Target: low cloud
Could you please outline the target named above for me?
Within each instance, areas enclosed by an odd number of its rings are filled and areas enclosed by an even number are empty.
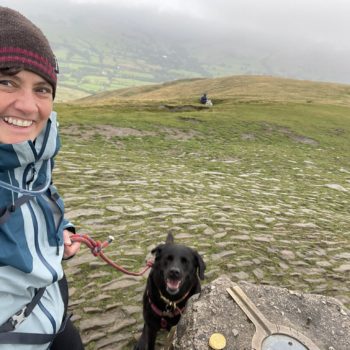
[[[65,0],[54,2],[40,0],[2,0],[4,4],[40,19],[45,10],[50,11],[56,20],[79,13],[80,17],[89,16],[94,13],[98,16],[106,16],[106,21],[114,22],[111,28],[122,31],[127,25],[131,25],[142,33],[154,33],[175,42],[188,41],[202,45],[206,42],[208,46],[216,47],[232,55],[253,56],[259,53],[268,67],[272,67],[277,60],[284,60],[287,68],[280,74],[284,74],[292,67],[291,76],[297,76],[300,64],[309,71],[319,70],[325,74],[323,80],[350,82],[350,71],[348,64],[350,57],[350,43],[348,36],[350,25],[348,18],[350,11],[350,3],[346,0],[263,0],[236,0],[232,1],[222,0]],[[85,11],[76,10],[83,6]]]

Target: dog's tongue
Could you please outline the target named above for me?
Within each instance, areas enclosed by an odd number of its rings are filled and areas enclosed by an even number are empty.
[[[180,286],[181,282],[180,280],[175,280],[167,279],[167,288],[171,290],[178,290]]]

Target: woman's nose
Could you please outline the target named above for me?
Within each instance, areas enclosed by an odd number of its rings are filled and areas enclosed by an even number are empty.
[[[36,98],[32,90],[30,89],[22,89],[17,93],[16,97],[15,104],[14,103],[16,109],[17,109],[23,113],[28,114],[34,113],[38,111],[38,107]]]

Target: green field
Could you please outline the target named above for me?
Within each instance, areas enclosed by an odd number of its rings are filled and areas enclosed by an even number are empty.
[[[284,100],[263,99],[259,94],[256,103],[249,98],[225,95],[221,100],[217,97],[212,109],[197,110],[194,97],[189,96],[185,104],[192,103],[193,110],[181,110],[184,101],[173,99],[167,103],[178,107],[177,113],[164,108],[167,98],[134,101],[122,99],[114,103],[56,105],[59,117],[63,146],[56,163],[55,181],[65,199],[67,215],[76,225],[79,232],[87,232],[97,239],[103,240],[110,234],[115,235],[115,241],[105,254],[134,271],[141,269],[152,247],[164,241],[168,232],[172,232],[177,242],[196,248],[207,263],[206,283],[225,273],[234,281],[247,281],[285,287],[296,290],[334,296],[350,307],[350,197],[350,107],[344,103],[310,103],[303,92],[293,99],[285,96]],[[66,271],[71,284],[71,308],[89,349],[130,349],[142,326],[141,298],[146,279],[123,276],[95,258],[83,247],[77,257],[68,262]],[[314,95],[322,94],[316,88]]]

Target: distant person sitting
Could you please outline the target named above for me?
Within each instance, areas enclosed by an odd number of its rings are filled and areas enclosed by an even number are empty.
[[[202,104],[206,104],[208,100],[207,95],[205,92],[200,98],[200,103]]]
[[[200,103],[203,104],[208,107],[212,107],[213,105],[212,101],[211,100],[207,98],[207,94],[205,93],[201,96],[200,101]]]

